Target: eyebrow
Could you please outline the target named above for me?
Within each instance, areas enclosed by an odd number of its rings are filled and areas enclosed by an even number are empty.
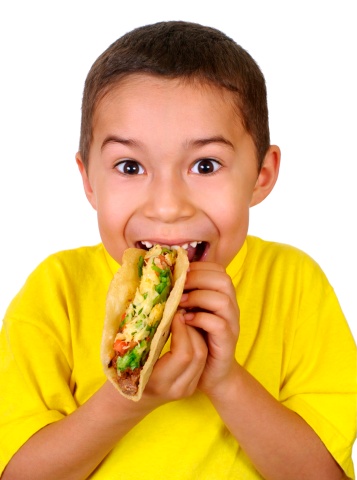
[[[216,143],[222,144],[228,146],[234,150],[234,145],[229,140],[224,137],[220,135],[209,137],[196,139],[185,142],[187,147],[201,147],[209,144]],[[117,143],[131,147],[140,147],[141,143],[137,140],[125,138],[114,135],[108,135],[104,140],[101,146],[101,151],[108,143]]]
[[[218,143],[226,145],[233,149],[234,149],[234,144],[224,137],[220,135],[215,135],[217,136],[207,137],[209,138],[196,139],[188,142],[188,145],[191,146],[198,147],[207,145],[213,143]]]
[[[101,151],[107,144],[112,143],[117,143],[129,146],[136,146],[136,147],[140,146],[140,142],[136,141],[137,140],[124,138],[114,135],[108,135],[104,140],[101,146]]]

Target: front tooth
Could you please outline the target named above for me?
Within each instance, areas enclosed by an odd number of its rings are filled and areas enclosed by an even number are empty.
[[[151,242],[147,241],[142,241],[143,246],[144,244],[149,250],[153,245]]]
[[[191,242],[190,244],[193,248],[197,248],[196,247],[198,243],[197,241],[193,241],[195,242]]]
[[[186,243],[181,246],[182,248],[187,250],[188,246],[188,243]]]

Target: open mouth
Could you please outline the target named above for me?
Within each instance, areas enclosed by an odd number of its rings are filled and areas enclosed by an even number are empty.
[[[204,257],[209,245],[207,242],[201,241],[195,241],[191,242],[178,245],[161,244],[161,246],[173,249],[179,246],[186,250],[187,252],[189,262],[193,262],[203,260]],[[148,250],[155,244],[149,241],[139,241],[136,246],[141,249]]]

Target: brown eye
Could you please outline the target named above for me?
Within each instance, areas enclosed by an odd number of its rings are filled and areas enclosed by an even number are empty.
[[[208,158],[203,158],[205,159],[201,159],[194,164],[191,170],[194,173],[203,175],[207,174],[211,174],[215,172],[221,168],[221,164],[216,160]]]
[[[139,175],[144,173],[144,170],[142,166],[137,162],[133,160],[123,160],[116,165],[117,170],[121,173],[125,175]]]

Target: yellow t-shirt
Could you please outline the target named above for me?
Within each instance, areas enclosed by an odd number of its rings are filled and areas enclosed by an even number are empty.
[[[237,360],[259,380],[273,396],[300,415],[309,423],[350,478],[354,478],[351,450],[356,430],[356,347],[333,290],[318,265],[307,255],[292,247],[249,237],[227,270],[234,283],[241,312],[241,330],[236,351]],[[12,302],[6,314],[0,340],[0,474],[12,456],[29,437],[44,426],[69,414],[86,401],[105,381],[99,354],[107,288],[118,266],[101,245],[57,253],[48,258],[31,274],[23,288]],[[197,391],[192,397],[165,405],[148,415],[121,440],[90,478],[96,479],[194,480],[236,479],[251,480],[261,478],[234,438],[230,434],[207,398]]]

